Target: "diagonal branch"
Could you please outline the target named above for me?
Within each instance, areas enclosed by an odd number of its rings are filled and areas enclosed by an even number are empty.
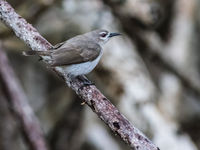
[[[11,103],[13,113],[17,116],[21,123],[21,126],[28,141],[30,145],[32,150],[47,150],[47,148],[44,137],[40,128],[39,122],[35,116],[32,109],[27,102],[27,99],[23,90],[12,69],[9,64],[8,59],[5,53],[0,49],[0,79],[1,77],[3,87],[9,100],[10,105]]]
[[[136,128],[126,119],[108,99],[93,85],[85,87],[83,87],[83,83],[76,79],[72,80],[54,68],[53,70],[60,76],[64,79],[68,86],[74,90],[78,96],[82,98],[85,103],[97,114],[99,118],[103,120],[110,128],[114,132],[120,136],[122,140],[126,142],[132,149],[134,148],[138,150],[158,150],[158,148]],[[18,37],[34,50],[46,50],[53,46],[39,34],[36,29],[31,26],[33,25],[28,24],[22,17],[18,15],[10,5],[4,0],[0,0],[0,19],[12,29]]]

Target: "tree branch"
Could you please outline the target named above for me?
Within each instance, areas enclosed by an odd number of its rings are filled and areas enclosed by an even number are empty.
[[[122,139],[124,141],[132,148],[139,150],[158,150],[159,148],[154,145],[149,139],[129,122],[116,108],[95,86],[91,85],[92,86],[83,87],[83,83],[76,79],[72,80],[54,68],[53,70],[60,76],[63,78],[70,88],[71,88],[75,91],[77,95],[83,99],[83,100],[98,116],[101,119],[109,126],[111,130],[119,135]],[[4,0],[0,0],[0,16],[1,20],[11,28],[20,39],[21,39],[34,50],[46,50],[53,46],[39,34],[36,29],[31,26],[33,25],[28,24],[22,17],[18,15],[10,5]]]
[[[38,121],[34,114],[32,109],[29,105],[27,101],[27,99],[22,88],[13,71],[9,64],[8,59],[5,53],[0,49],[0,77],[2,81],[4,90],[5,90],[7,96],[12,107],[12,112],[17,116],[21,123],[21,126],[30,145],[32,150],[47,150],[47,148],[43,134]]]

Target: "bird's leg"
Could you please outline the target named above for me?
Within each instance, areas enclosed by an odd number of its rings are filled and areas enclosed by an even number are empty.
[[[78,79],[83,82],[83,86],[95,85],[94,84],[94,83],[86,78],[84,75],[81,75],[77,76]]]
[[[42,61],[44,59],[41,57],[39,57],[38,61]]]

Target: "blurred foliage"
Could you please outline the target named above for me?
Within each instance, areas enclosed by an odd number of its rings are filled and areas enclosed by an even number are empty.
[[[65,0],[6,0],[13,6],[17,12],[36,28],[49,41],[54,45],[70,38],[76,35],[90,31],[97,28],[103,28],[113,31],[118,31],[123,33],[123,37],[112,40],[106,46],[102,60],[95,70],[87,76],[96,83],[96,85],[125,115],[134,124],[143,131],[163,150],[195,150],[200,149],[200,128],[199,124],[200,114],[200,80],[199,69],[200,65],[199,44],[200,19],[199,2],[196,0],[186,1],[188,0],[141,0]],[[8,55],[12,65],[24,88],[29,99],[29,101],[39,119],[50,146],[54,150],[63,150],[67,149],[74,150],[124,150],[129,148],[111,133],[107,128],[86,106],[82,106],[73,92],[65,86],[61,79],[52,72],[41,62],[39,62],[37,57],[23,57],[20,53],[28,48],[23,42],[16,38],[12,31],[6,27],[3,23],[0,23],[0,39]],[[17,121],[12,115],[3,93],[4,92],[0,83],[0,150],[6,150],[17,149],[23,150],[28,149]]]

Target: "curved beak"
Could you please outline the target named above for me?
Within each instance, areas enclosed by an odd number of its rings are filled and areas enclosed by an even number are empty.
[[[116,36],[122,35],[123,34],[117,33],[110,33],[109,38]]]

